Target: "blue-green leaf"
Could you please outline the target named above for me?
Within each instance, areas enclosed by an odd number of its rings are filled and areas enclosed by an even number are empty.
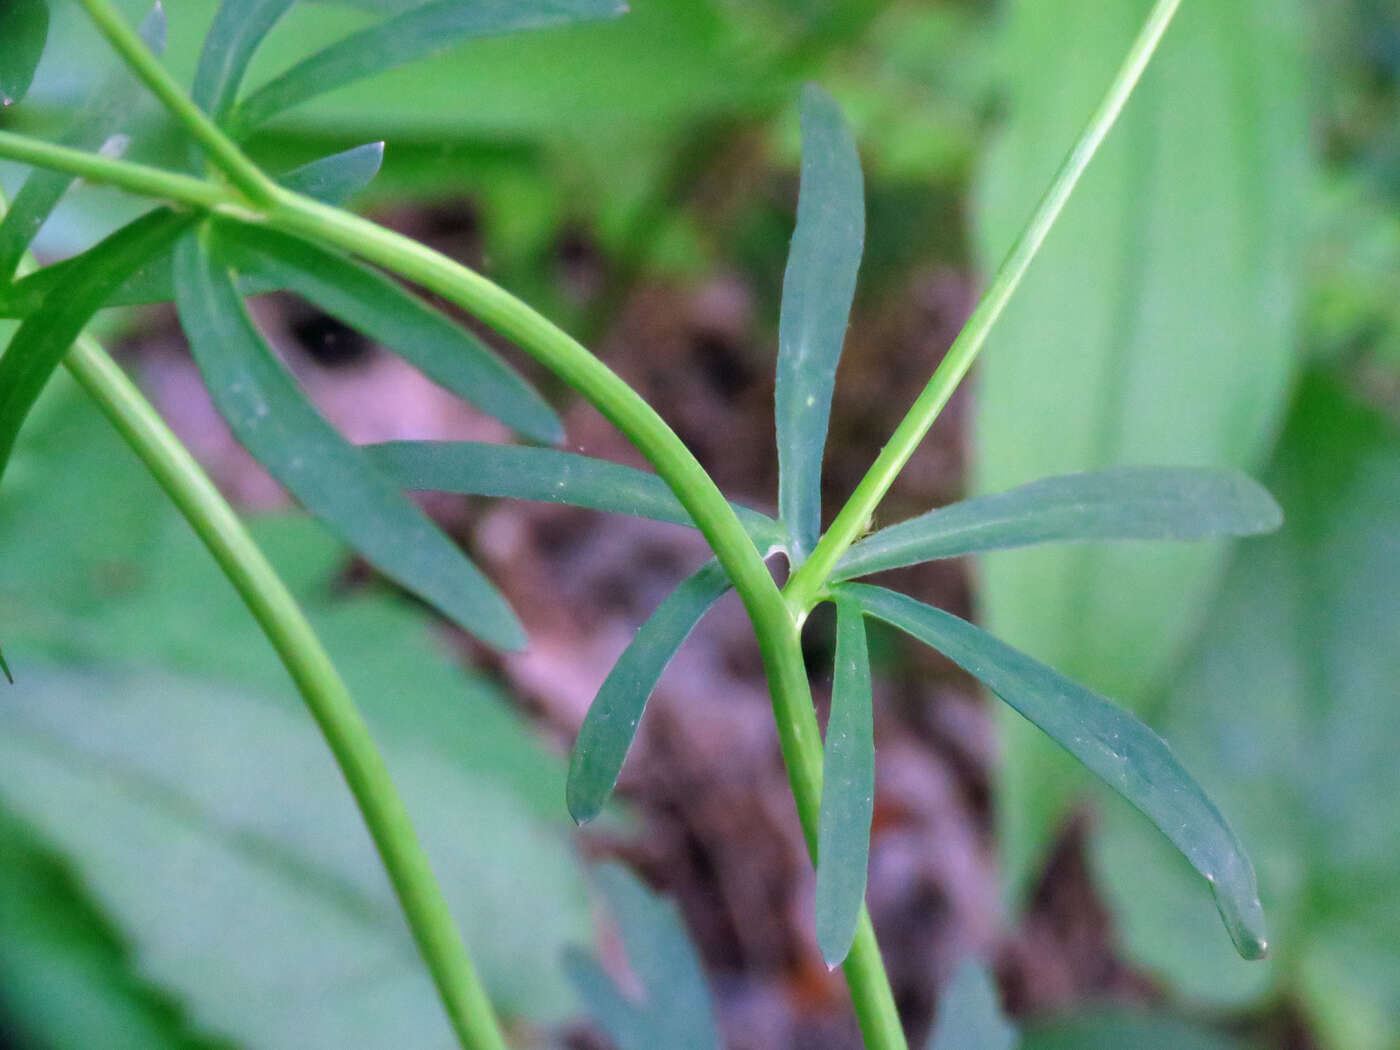
[[[701,617],[731,586],[727,575],[717,561],[711,561],[679,585],[637,632],[599,690],[580,729],[570,763],[566,791],[568,811],[579,824],[595,818],[610,797],[648,701],[664,669]]]
[[[317,413],[250,322],[229,270],[214,258],[208,226],[196,236],[185,238],[177,247],[175,259],[176,302],[183,325],[213,401],[238,439],[299,501],[389,577],[425,599],[484,642],[504,648],[522,647],[525,634],[503,597],[455,545],[422,512]]]
[[[163,208],[121,229],[74,260],[61,293],[50,295],[39,309],[20,326],[0,360],[0,476],[8,462],[18,432],[33,405],[79,334],[116,288],[145,260],[174,241],[192,219]]]
[[[236,134],[243,134],[272,117],[315,96],[406,63],[439,53],[464,40],[615,16],[627,10],[621,0],[478,0],[469,4],[458,0],[435,0],[352,35],[302,61],[248,96],[233,112],[229,122]]]
[[[840,598],[836,601],[838,620],[831,709],[825,741],[819,824],[815,900],[815,923],[818,945],[829,968],[839,966],[850,950],[865,897],[875,781],[871,674],[863,612],[856,602]]]
[[[222,124],[234,105],[245,73],[256,49],[273,27],[292,6],[295,0],[223,0],[207,33],[196,70],[192,92],[192,99],[218,123]]]
[[[837,591],[857,600],[866,613],[899,628],[939,651],[974,676],[1147,816],[1210,884],[1219,912],[1241,956],[1258,959],[1267,952],[1264,923],[1253,866],[1229,824],[1156,733],[1125,711],[960,618],[897,593],[868,585],[844,584]]]
[[[1012,1050],[1018,1043],[1018,1034],[1001,1010],[997,988],[984,966],[975,959],[969,958],[960,964],[939,997],[935,1024],[927,1045],[927,1050]]]
[[[1124,467],[1042,479],[1005,492],[961,501],[882,530],[854,545],[839,562],[833,578],[846,579],[930,560],[1056,541],[1119,540],[1198,540],[1212,537],[1253,535],[1274,530],[1283,522],[1280,509],[1265,489],[1241,473],[1217,469]]]
[[[381,168],[384,155],[384,142],[369,143],[318,159],[280,176],[278,181],[283,187],[335,206],[344,205],[353,195],[372,181]]]
[[[0,224],[0,280],[8,280],[13,276],[29,245],[76,177],[57,170],[36,169],[26,179]],[[94,96],[79,108],[72,123],[59,141],[69,147],[91,151],[101,148],[129,117],[142,89],[141,83],[129,70],[122,68],[98,88]],[[149,49],[158,54],[164,50],[166,24],[163,7],[156,3],[141,25],[138,33]]]
[[[821,469],[837,366],[844,341],[864,239],[863,183],[856,146],[835,102],[819,88],[809,84],[802,96],[803,155],[797,221],[783,284],[775,397],[779,474],[779,515],[793,536],[793,562],[804,560],[818,540],[821,512]]]
[[[468,442],[392,442],[364,447],[372,463],[403,488],[557,503],[694,527],[692,518],[662,479],[655,475],[619,464],[558,450]],[[746,507],[732,506],[763,555],[783,543],[780,523]]]
[[[46,0],[6,0],[0,7],[0,82],[0,107],[7,107],[22,100],[27,92],[47,41],[49,22],[49,9]]]
[[[630,969],[642,986],[642,1002],[634,1002],[618,990],[595,960],[576,951],[566,960],[570,976],[593,1016],[621,1050],[720,1050],[721,1044],[701,964],[674,904],[648,891],[629,872],[613,864],[598,868],[594,874],[618,926]]]
[[[273,230],[223,222],[216,227],[220,253],[239,272],[255,275],[269,286],[289,290],[399,355],[446,388],[531,439],[554,444],[563,439],[563,425],[552,409],[526,382],[475,335],[376,270],[337,253]]]

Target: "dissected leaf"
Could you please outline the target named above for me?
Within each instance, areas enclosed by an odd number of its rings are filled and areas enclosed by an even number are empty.
[[[975,677],[1146,815],[1209,882],[1224,923],[1242,957],[1261,958],[1267,950],[1262,911],[1253,867],[1235,833],[1160,737],[1125,711],[960,618],[897,593],[868,585],[844,584],[837,592],[854,598],[867,613],[909,633],[939,651]]]
[[[721,1044],[700,960],[689,940],[677,908],[671,902],[646,890],[629,872],[612,864],[596,869],[594,876],[618,925],[629,965],[643,991],[640,1003],[620,992],[595,960],[575,950],[567,960],[571,978],[594,1018],[622,1050],[720,1050]]]
[[[1297,0],[1229,0],[1184,4],[1140,85],[1001,319],[981,359],[974,421],[975,491],[995,493],[1040,477],[1134,462],[1257,469],[1277,430],[1296,362],[1295,307],[1304,263],[1299,215],[1309,212],[1309,121],[1303,7]],[[1184,547],[1093,546],[996,554],[986,559],[979,596],[989,627],[1017,647],[1133,707],[1146,701],[1178,657],[1224,565],[1221,545]],[[1008,120],[988,156],[975,192],[974,236],[986,273],[1006,251],[1138,30],[1150,0],[1105,5],[1092,0],[1016,0],[1007,6],[1002,43]],[[1004,723],[999,843],[1010,884],[1023,890],[1075,792],[1089,787],[1082,773],[1026,725],[1008,717]]]
[[[205,37],[191,92],[193,101],[208,113],[216,123],[223,124],[235,103],[247,67],[260,43],[296,0],[223,0]]]
[[[0,107],[7,107],[21,101],[27,92],[47,41],[49,22],[49,9],[46,0],[6,0],[0,7],[0,41],[4,42],[0,50]]]
[[[383,475],[321,418],[263,340],[246,313],[229,270],[213,258],[206,226],[199,236],[184,239],[177,248],[175,264],[176,298],[181,320],[212,399],[240,442],[300,501],[386,575],[424,598],[481,640],[506,649],[524,645],[524,632],[499,592],[446,536]]]
[[[224,222],[216,227],[220,255],[237,271],[256,276],[270,286],[289,290],[404,358],[439,384],[529,438],[552,445],[563,439],[563,425],[550,406],[479,338],[378,271],[339,254],[274,230]]]
[[[1012,1050],[1019,1042],[1018,1033],[1002,1012],[997,988],[986,968],[975,959],[968,959],[960,964],[939,997],[935,1024],[927,1045],[927,1050]],[[1147,1050],[1139,1044],[1126,1044],[1141,1050]]]
[[[881,530],[854,545],[839,562],[833,578],[845,579],[935,559],[1056,541],[1117,540],[1196,540],[1219,536],[1250,535],[1275,530],[1282,521],[1280,510],[1266,490],[1241,473],[1223,470],[1180,468],[1124,467],[1038,480],[1003,493],[967,499]]]
[[[779,474],[779,514],[791,535],[794,564],[803,560],[817,543],[821,521],[821,470],[836,370],[844,341],[864,239],[863,182],[855,143],[836,103],[816,86],[808,86],[802,96],[803,155],[797,221],[783,284],[775,397]]]
[[[569,766],[566,795],[569,812],[579,824],[597,817],[610,796],[652,691],[672,657],[705,612],[730,588],[729,578],[717,561],[711,561],[684,581],[662,603],[638,631],[601,686],[581,726]]]
[[[690,515],[660,477],[627,466],[559,450],[469,442],[414,442],[389,442],[363,448],[371,462],[405,489],[438,491],[558,503],[694,527]],[[736,505],[732,508],[764,555],[784,542],[780,523],[748,508]]]
[[[75,179],[70,173],[36,168],[26,179],[0,223],[0,281],[9,280],[14,274],[31,242]],[[62,145],[90,151],[101,148],[130,116],[130,112],[143,90],[141,83],[129,70],[122,68],[97,90],[93,97],[79,108],[72,123],[59,141]],[[149,49],[158,54],[164,49],[166,23],[163,7],[157,3],[140,25],[139,35]]]
[[[1400,435],[1392,421],[1360,405],[1330,380],[1315,376],[1304,382],[1267,479],[1287,513],[1280,533],[1239,548],[1177,680],[1163,698],[1155,721],[1230,813],[1253,852],[1275,935],[1277,966],[1263,976],[1237,962],[1207,924],[1210,908],[1170,855],[1142,837],[1116,809],[1106,811],[1097,851],[1099,871],[1133,955],[1193,1002],[1241,1007],[1288,997],[1301,1003],[1318,1044],[1328,1050],[1390,1050],[1400,1039],[1400,843],[1393,819],[1400,778],[1393,748],[1400,737],[1400,552]]]
[[[434,0],[350,36],[300,62],[251,94],[233,112],[229,125],[241,135],[274,116],[313,97],[395,67],[442,52],[460,41],[615,16],[626,10],[620,0],[478,0],[472,4],[456,0]]]
[[[162,208],[110,236],[74,261],[61,293],[51,294],[40,308],[21,325],[0,360],[0,475],[4,472],[20,427],[53,373],[92,316],[140,263],[173,242],[193,219]]]
[[[837,599],[837,634],[830,715],[825,739],[822,794],[820,803],[815,901],[815,923],[818,945],[829,968],[839,966],[851,948],[865,896],[875,784],[875,757],[870,666],[863,612],[855,602]]]

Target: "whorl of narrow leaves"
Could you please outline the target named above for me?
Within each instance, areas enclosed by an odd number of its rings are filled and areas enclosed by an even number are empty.
[[[49,25],[49,9],[46,0],[3,0],[0,4],[0,106],[7,107],[21,101],[28,91],[45,46]]]
[[[779,515],[792,536],[790,555],[795,565],[805,559],[818,540],[821,512],[821,470],[836,371],[844,342],[864,240],[863,182],[856,146],[835,102],[819,88],[808,85],[802,97],[803,158],[796,225],[783,284],[775,394],[775,414],[779,467]]]
[[[213,400],[238,439],[299,501],[389,577],[424,598],[481,640],[504,649],[519,649],[526,639],[522,628],[498,591],[429,519],[317,413],[256,330],[244,308],[230,271],[213,255],[212,230],[206,225],[196,237],[185,238],[177,248],[175,262],[176,299],[183,327]]]
[[[863,611],[853,600],[837,599],[838,620],[831,707],[824,749],[823,786],[819,816],[815,917],[817,940],[827,966],[833,968],[843,961],[851,948],[865,895],[875,783],[875,758],[870,667]]]
[[[1127,712],[958,617],[886,589],[857,584],[843,584],[837,591],[857,601],[867,614],[895,626],[947,656],[1039,728],[1148,817],[1208,881],[1224,923],[1239,953],[1247,959],[1261,958],[1268,949],[1254,868],[1230,825],[1158,735]]]

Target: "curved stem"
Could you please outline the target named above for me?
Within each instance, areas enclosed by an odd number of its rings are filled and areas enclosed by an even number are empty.
[[[190,98],[164,68],[156,57],[108,0],[81,0],[91,19],[134,73],[141,79],[176,120],[180,122],[205,151],[213,164],[221,170],[249,201],[261,205],[269,203],[274,196],[275,184]]]
[[[505,1041],[403,803],[369,731],[330,658],[290,592],[207,476],[119,367],[92,338],[83,335],[65,360],[66,367],[139,457],[188,521],[239,593],[290,674],[331,749],[371,833],[421,953],[444,1002],[461,1044],[471,1050],[505,1050]]]
[[[1109,88],[974,311],[927,384],[808,559],[794,573],[784,592],[797,609],[810,609],[840,557],[861,534],[874,511],[972,365],[1089,164],[1119,116],[1180,5],[1180,0],[1159,0],[1134,41]]]

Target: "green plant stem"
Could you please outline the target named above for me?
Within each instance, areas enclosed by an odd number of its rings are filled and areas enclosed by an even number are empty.
[[[147,86],[167,109],[186,129],[205,151],[210,160],[249,201],[259,205],[271,203],[277,185],[251,161],[243,152],[190,98],[173,79],[109,0],[81,0],[90,18],[131,69]]]
[[[375,843],[413,935],[463,1046],[469,1050],[505,1050],[504,1038],[407,811],[368,729],[328,654],[287,587],[207,475],[132,382],[94,338],[84,332],[63,361],[67,370],[96,404],[183,515],[242,598],[289,673],[328,744]],[[35,267],[27,254],[19,269],[21,275]],[[0,218],[8,205],[0,191]]]
[[[1028,223],[999,268],[989,288],[927,384],[808,559],[794,573],[784,591],[794,609],[808,611],[816,601],[842,554],[860,537],[874,511],[972,365],[1089,164],[1116,121],[1180,5],[1180,0],[1158,0],[1132,45],[1102,101],[1095,110]]]

